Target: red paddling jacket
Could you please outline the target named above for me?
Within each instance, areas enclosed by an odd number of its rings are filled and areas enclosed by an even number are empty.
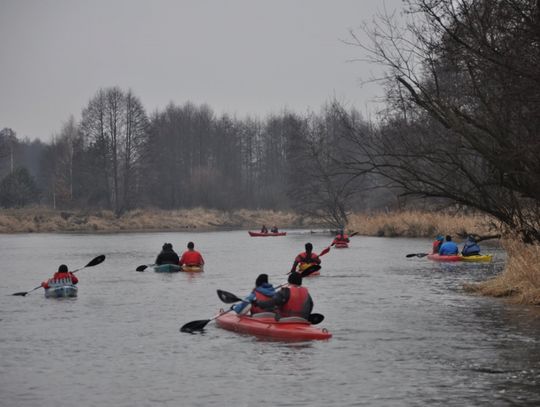
[[[181,258],[179,262],[180,265],[195,266],[199,266],[204,265],[204,260],[202,256],[198,251],[194,250],[188,250],[183,253]]]
[[[50,288],[51,286],[74,285],[78,283],[77,277],[71,272],[56,272],[52,278],[46,281],[42,282],[41,286],[46,289]]]

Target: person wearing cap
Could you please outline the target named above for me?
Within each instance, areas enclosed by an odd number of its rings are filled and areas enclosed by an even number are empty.
[[[305,251],[296,256],[292,267],[290,272],[292,273],[296,271],[297,265],[302,272],[309,270],[317,271],[315,269],[319,270],[321,261],[318,255],[312,251],[313,247],[311,243],[305,243]]]
[[[432,253],[435,254],[439,253],[440,246],[442,245],[444,241],[444,237],[440,234],[436,236],[435,240],[432,244]]]
[[[474,238],[473,236],[469,235],[464,243],[463,250],[462,248],[461,254],[464,256],[468,256],[479,255],[480,253],[480,247],[477,242]]]
[[[52,278],[42,282],[41,286],[46,289],[56,286],[63,285],[74,285],[78,283],[78,279],[73,273],[68,271],[67,265],[63,264],[59,266],[58,271],[54,274]]]
[[[456,243],[452,241],[452,237],[449,235],[447,235],[445,241],[440,247],[439,251],[439,255],[445,256],[446,255],[457,255],[459,251],[459,249]]]
[[[302,277],[299,273],[293,272],[288,276],[288,285],[282,288],[276,293],[272,299],[264,301],[255,300],[252,305],[264,310],[273,311],[282,317],[292,317],[294,316],[303,318],[307,320],[309,317],[313,308],[313,301],[306,287],[302,287]]]
[[[255,301],[266,301],[272,299],[276,292],[272,284],[269,283],[267,274],[260,274],[256,279],[254,288],[250,294],[240,303],[233,306],[233,310],[238,314],[242,314],[246,313],[248,309],[247,306],[251,304],[249,311],[253,314],[264,312],[264,310],[257,306],[252,304]]]
[[[177,254],[173,249],[172,243],[164,243],[162,247],[162,251],[158,255],[155,261],[155,265],[169,264],[173,264],[178,265],[179,261],[179,258]]]
[[[270,231],[272,232],[270,233],[279,233],[278,227],[275,225],[273,226],[272,227]]]
[[[180,266],[184,265],[189,266],[197,266],[199,267],[204,265],[204,260],[202,256],[199,252],[194,249],[194,242],[188,242],[187,246],[188,250],[183,253],[179,262]]]

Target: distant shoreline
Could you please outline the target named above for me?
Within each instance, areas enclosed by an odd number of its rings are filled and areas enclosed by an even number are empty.
[[[45,207],[30,207],[18,209],[0,209],[0,234],[23,233],[151,233],[170,232],[194,232],[248,230],[259,230],[264,223],[268,228],[275,225],[281,230],[300,229],[333,229],[317,221],[292,212],[264,210],[247,210],[223,211],[199,208],[172,210],[163,210],[154,208],[130,210],[118,218],[111,211],[101,210],[94,211],[56,210]],[[489,219],[483,216],[410,211],[367,214],[359,213],[350,215],[347,232],[355,231],[360,235],[386,237],[419,237],[432,238],[438,234],[459,234],[465,232],[481,234],[489,234]]]

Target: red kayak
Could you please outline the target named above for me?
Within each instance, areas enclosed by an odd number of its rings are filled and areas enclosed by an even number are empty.
[[[446,255],[432,254],[428,254],[427,258],[434,261],[449,262],[454,262],[459,261],[463,258],[459,255]]]
[[[257,232],[248,231],[249,235],[253,237],[259,237],[278,236],[285,236],[286,234],[286,232],[278,232],[274,233],[270,232],[267,233]]]
[[[348,248],[349,246],[347,242],[339,242],[335,243],[334,247],[338,249],[341,248]]]
[[[225,312],[221,310],[221,315],[215,320],[218,327],[228,330],[241,333],[253,335],[258,337],[292,341],[319,340],[330,339],[333,335],[324,328],[316,328],[308,321],[302,318],[296,317],[292,317],[282,318],[277,322],[274,313],[264,312],[253,316],[243,315],[239,315],[233,312]]]

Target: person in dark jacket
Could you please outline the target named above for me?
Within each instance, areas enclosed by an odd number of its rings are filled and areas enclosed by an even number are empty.
[[[179,265],[179,258],[177,254],[173,249],[172,243],[165,243],[162,247],[162,251],[158,255],[155,261],[156,265],[168,264],[172,264]]]
[[[468,236],[464,244],[463,248],[461,252],[462,255],[465,256],[479,255],[480,253],[480,247],[477,243],[473,236]]]
[[[247,305],[251,304],[250,310],[251,314],[255,314],[260,312],[264,312],[264,310],[254,305],[253,303],[255,300],[259,301],[263,301],[271,299],[275,295],[276,291],[272,284],[269,283],[267,274],[260,274],[257,278],[255,282],[255,287],[251,293],[240,303],[233,306],[233,310],[240,315],[246,309]]]
[[[276,312],[281,317],[290,317],[294,316],[303,318],[307,320],[309,317],[313,308],[313,301],[306,287],[302,287],[302,276],[296,272],[292,272],[288,278],[288,285],[282,288],[275,294],[273,298],[267,301],[254,301],[253,305],[258,307],[264,310]]]

